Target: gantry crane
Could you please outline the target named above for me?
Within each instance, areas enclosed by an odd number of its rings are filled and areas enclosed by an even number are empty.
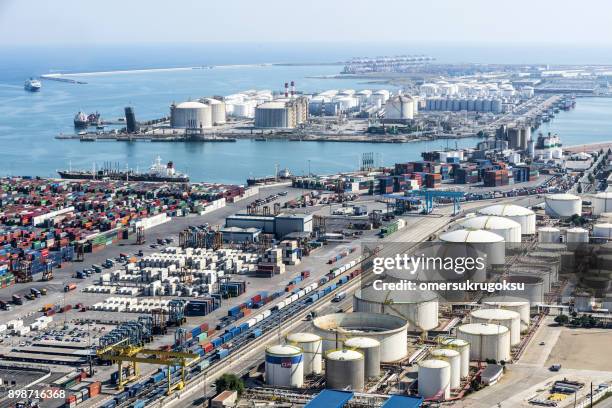
[[[97,357],[101,359],[117,362],[118,368],[118,376],[117,389],[121,392],[127,383],[139,377],[139,370],[138,363],[143,363],[167,366],[167,376],[168,384],[167,395],[171,394],[174,389],[183,389],[185,385],[185,367],[194,361],[200,355],[193,353],[157,350],[143,348],[145,347],[128,345],[123,340],[118,343],[97,350]],[[181,370],[181,380],[172,385],[170,367],[179,366]],[[133,369],[134,374],[124,379],[122,370],[124,361],[130,363]]]

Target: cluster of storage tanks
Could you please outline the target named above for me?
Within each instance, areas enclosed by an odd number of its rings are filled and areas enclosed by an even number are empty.
[[[534,88],[529,86],[522,87],[520,90],[516,90],[510,83],[480,83],[476,82],[464,83],[460,82],[456,83],[450,83],[446,81],[439,81],[435,83],[424,83],[419,89],[421,96],[426,97],[445,96],[478,97],[484,98],[488,97],[511,98],[519,97],[524,99],[533,97],[534,93]]]
[[[255,117],[255,110],[256,106],[267,102],[271,102],[274,98],[271,90],[248,90],[246,91],[229,95],[224,98],[227,115],[238,118],[244,118],[251,119]]]
[[[358,111],[361,106],[373,105],[380,108],[387,103],[391,95],[390,91],[383,89],[374,91],[365,89],[367,90],[356,91],[349,88],[344,90],[328,90],[314,95],[309,101],[309,111],[311,115],[334,116],[342,112],[349,112]]]
[[[204,129],[219,125],[226,124],[226,104],[221,100],[213,98],[203,98],[198,101],[188,101],[177,104],[170,105],[170,120],[172,128],[195,129]]]
[[[441,97],[432,97],[425,100],[425,109],[429,111],[468,111],[483,112],[502,113],[504,110],[504,105],[511,104],[511,100],[496,98],[481,98]]]

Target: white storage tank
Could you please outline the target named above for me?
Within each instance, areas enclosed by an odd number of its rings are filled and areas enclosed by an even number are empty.
[[[478,309],[472,311],[470,315],[472,323],[492,323],[501,325],[506,327],[510,330],[511,346],[516,345],[520,343],[521,323],[521,319],[519,313],[510,310],[502,309]]]
[[[312,324],[314,332],[323,338],[323,352],[341,347],[344,341],[352,337],[366,337],[375,339],[381,343],[380,357],[382,362],[391,362],[399,360],[407,356],[408,352],[407,345],[407,333],[408,325],[407,321],[399,317],[385,314],[356,312],[352,313],[338,313],[321,316],[313,319]]]
[[[466,378],[469,374],[470,352],[470,346],[468,342],[464,340],[453,338],[449,338],[443,340],[441,344],[446,348],[450,348],[458,351],[460,355],[461,367],[460,371],[461,375],[461,378]]]
[[[302,349],[303,353],[304,367],[304,375],[314,374],[318,374],[322,373],[322,341],[321,337],[315,334],[299,332],[301,333],[297,333],[289,334],[286,338],[287,342]]]
[[[267,348],[265,358],[265,376],[266,384],[274,386],[285,387],[299,387],[303,386],[304,372],[303,354],[301,349],[295,346],[289,345],[276,345]]]
[[[483,215],[493,215],[511,219],[517,222],[521,225],[521,231],[522,235],[531,235],[536,233],[536,214],[531,210],[517,205],[509,204],[497,204],[499,205],[494,205],[478,210],[478,214]]]
[[[226,107],[224,102],[213,98],[204,98],[199,101],[211,107],[212,125],[214,126],[221,125],[226,123]]]
[[[579,227],[575,227],[566,230],[566,241],[568,244],[572,243],[576,244],[577,243],[589,243],[589,235],[588,230]]]
[[[450,366],[450,388],[455,389],[460,387],[461,373],[461,358],[460,354],[457,350],[449,349],[436,349],[431,352],[431,357],[435,359],[443,360],[448,362]]]
[[[194,101],[186,101],[170,107],[171,124],[171,128],[197,129],[212,128],[212,114],[210,106]]]
[[[561,217],[570,217],[574,215],[581,215],[582,207],[582,201],[580,197],[572,194],[562,193],[564,194],[553,194],[545,197],[545,213],[550,216],[558,218]]]
[[[504,238],[496,234],[489,231],[478,229],[461,229],[449,232],[440,235],[439,240],[443,242],[454,244],[463,243],[470,244],[471,249],[475,247],[478,251],[482,251],[487,257],[487,263],[491,265],[501,265],[505,264],[505,249]]]
[[[612,239],[612,223],[601,223],[593,225],[592,236],[595,238],[599,238]]]
[[[574,304],[576,311],[581,312],[588,312],[592,311],[592,307],[594,302],[593,296],[586,292],[581,293],[577,293],[574,298]]]
[[[506,243],[521,243],[521,225],[517,222],[508,218],[496,216],[477,216],[475,217],[465,218],[459,221],[458,225],[464,228],[473,229],[480,229],[492,232],[504,238]]]
[[[471,360],[483,361],[489,359],[500,361],[509,361],[511,357],[510,354],[510,330],[506,327],[497,324],[481,323],[463,324],[457,328],[457,337],[470,343],[470,356]]]
[[[355,391],[361,391],[364,389],[365,375],[364,369],[365,365],[363,354],[354,350],[340,349],[326,352],[325,360],[326,388],[342,390],[349,389]]]
[[[593,214],[599,217],[603,213],[612,211],[612,192],[601,192],[594,195],[592,200],[593,208]]]
[[[344,341],[344,346],[345,348],[358,351],[362,353],[364,357],[364,366],[365,378],[377,378],[380,374],[380,343],[375,339],[364,337],[354,337]]]
[[[418,363],[418,392],[421,397],[425,399],[431,398],[439,394],[443,396],[444,400],[450,398],[450,382],[451,372],[450,364],[446,361],[435,359],[428,359]]]
[[[506,282],[511,283],[520,283],[524,284],[524,290],[517,290],[515,291],[511,290],[503,291],[503,295],[523,298],[530,302],[530,304],[543,303],[544,301],[544,293],[549,291],[549,289],[544,281],[543,275],[536,276],[535,272],[533,275],[526,275],[526,273],[530,272],[531,268],[527,267],[519,269],[510,269],[510,275],[505,278]],[[547,278],[547,282],[549,282],[549,278]]]
[[[419,291],[377,290],[371,286],[355,291],[353,302],[353,310],[356,312],[363,312],[387,314],[397,316],[407,320],[412,330],[427,331],[434,329],[438,326],[438,296],[435,292]]]
[[[558,228],[552,227],[542,227],[538,229],[538,241],[541,243],[556,243],[560,242],[561,232]]]
[[[389,99],[385,105],[385,119],[413,119],[414,115],[414,100],[410,96],[402,95],[398,95]]]
[[[510,296],[494,296],[483,299],[482,302],[483,308],[498,308],[510,310],[518,312],[521,317],[521,321],[523,324],[523,328],[530,326],[530,302],[525,298]]]

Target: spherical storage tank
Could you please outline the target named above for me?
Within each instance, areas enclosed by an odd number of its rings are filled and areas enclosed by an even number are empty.
[[[596,224],[593,226],[592,235],[593,237],[598,238],[612,239],[612,223],[599,223],[601,224]]]
[[[463,243],[468,244],[479,252],[486,254],[488,264],[493,265],[500,265],[505,263],[505,251],[504,238],[492,232],[479,229],[461,229],[441,234],[439,238],[441,242],[452,244],[459,244]]]
[[[468,342],[464,340],[453,338],[449,338],[443,340],[441,344],[447,349],[451,349],[459,351],[461,365],[460,372],[461,378],[466,378],[469,374],[470,352],[470,346]]]
[[[352,337],[366,337],[375,339],[380,342],[380,356],[381,362],[394,362],[407,356],[407,333],[408,323],[400,317],[383,314],[356,312],[352,313],[338,313],[321,316],[313,319],[312,323],[314,331],[323,338],[323,352],[340,347],[345,340]]]
[[[600,192],[593,196],[592,200],[593,206],[593,215],[599,216],[603,213],[612,211],[612,192]]]
[[[190,101],[186,102],[183,102],[177,105],[171,105],[171,127],[174,128],[199,129],[212,127],[212,114],[210,106],[194,101]]]
[[[338,389],[342,390],[347,389],[359,391],[363,390],[365,377],[364,368],[364,355],[356,350],[341,349],[329,351],[325,356],[326,378],[326,387],[332,389]]]
[[[560,240],[561,232],[558,228],[552,227],[543,227],[538,229],[538,241],[541,243],[558,243]]]
[[[521,225],[515,221],[504,217],[492,216],[480,216],[476,217],[465,218],[457,222],[461,227],[471,229],[480,229],[492,232],[504,238],[505,243],[521,243]]]
[[[457,331],[457,337],[470,343],[470,356],[471,360],[476,360],[483,361],[488,359],[510,361],[510,330],[506,327],[500,325],[487,323],[473,323],[460,326]]]
[[[319,374],[322,372],[322,340],[320,336],[310,333],[294,333],[289,335],[285,338],[289,344],[296,346],[302,349],[303,353],[304,367],[304,375],[308,375],[312,373]]]
[[[521,231],[522,235],[530,235],[536,233],[536,217],[533,211],[521,206],[509,204],[498,204],[478,210],[477,213],[481,215],[490,215],[508,218],[519,223],[521,226]]]
[[[434,329],[438,326],[438,297],[435,292],[419,291],[377,290],[370,286],[355,292],[353,300],[353,311],[358,312],[378,313],[397,316],[405,320],[407,320],[412,330],[427,331]]]
[[[450,397],[450,390],[451,368],[449,362],[436,359],[428,359],[418,363],[418,394],[425,399],[434,397],[441,392],[441,393],[446,400]]]
[[[471,312],[471,323],[492,323],[501,325],[507,327],[510,331],[511,345],[516,345],[520,343],[521,323],[519,313],[510,310],[502,309],[478,309]]]
[[[447,361],[450,365],[450,388],[453,389],[460,387],[461,371],[461,358],[460,354],[457,350],[449,349],[436,349],[431,352],[432,358],[440,360]]]
[[[226,108],[225,103],[216,99],[212,98],[204,98],[200,101],[203,103],[210,106],[211,110],[212,122],[213,125],[221,125],[226,123]]]
[[[388,100],[385,106],[385,119],[413,119],[414,115],[414,101],[411,97],[403,95],[395,96]]]
[[[511,310],[517,312],[521,317],[521,321],[525,327],[528,327],[530,323],[530,302],[526,299],[521,297],[505,296],[493,296],[483,299],[482,302],[483,308],[494,308]]]
[[[365,378],[374,378],[380,376],[380,342],[374,339],[365,337],[354,337],[344,341],[344,347],[349,349],[358,351],[364,355],[364,366]]]
[[[553,194],[545,197],[545,213],[552,217],[570,217],[574,215],[580,215],[582,210],[582,202],[580,197],[572,194]]]
[[[267,348],[265,358],[265,377],[266,383],[273,386],[292,387],[300,387],[303,385],[304,371],[303,354],[301,349],[295,346],[287,345],[276,345]]]

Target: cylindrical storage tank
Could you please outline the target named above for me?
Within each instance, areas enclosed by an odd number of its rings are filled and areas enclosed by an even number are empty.
[[[550,216],[558,218],[563,217],[570,217],[574,215],[581,215],[582,207],[582,201],[580,197],[572,194],[553,194],[545,197],[545,213]]]
[[[354,337],[344,341],[344,347],[349,349],[358,351],[362,353],[364,357],[364,366],[365,378],[374,378],[380,376],[380,342],[374,339],[365,337]]]
[[[414,101],[411,97],[404,95],[399,95],[393,97],[386,102],[385,107],[385,119],[413,119],[414,115]]]
[[[586,293],[580,293],[576,294],[574,300],[574,304],[576,311],[581,312],[588,312],[592,311],[593,299],[594,301],[592,294]]]
[[[501,265],[505,264],[505,249],[504,238],[494,233],[479,229],[474,230],[470,229],[462,229],[440,234],[439,241],[453,244],[461,243],[470,244],[470,247],[476,247],[477,250],[486,254],[487,258],[487,263],[491,265]]]
[[[411,330],[426,331],[432,330],[438,326],[438,296],[435,292],[417,291],[377,290],[371,286],[355,291],[353,301],[353,311],[360,312],[376,313],[394,315],[408,321]]]
[[[538,229],[538,241],[541,243],[556,243],[560,242],[561,231],[557,228],[553,227],[543,227]]]
[[[574,227],[576,228],[571,228],[566,230],[566,242],[569,244],[580,244],[589,242],[589,237],[588,230],[578,227]]]
[[[425,399],[431,398],[441,393],[446,400],[450,397],[450,383],[451,371],[450,364],[446,361],[435,359],[428,359],[418,363],[418,392],[421,397]]]
[[[466,378],[469,374],[470,352],[470,346],[468,342],[464,340],[453,338],[449,338],[442,341],[442,345],[446,348],[451,348],[458,351],[460,355],[461,367],[460,372],[461,378]]]
[[[179,104],[171,106],[170,113],[171,118],[170,120],[172,128],[197,129],[212,128],[212,115],[210,106],[194,101],[188,101]]]
[[[464,228],[486,230],[494,233],[504,238],[506,243],[521,243],[521,225],[515,221],[504,217],[492,216],[478,216],[463,219],[458,222],[458,225]]]
[[[483,361],[489,359],[500,361],[509,361],[511,357],[510,354],[510,330],[506,327],[497,324],[481,323],[473,323],[460,326],[457,330],[457,337],[470,343],[470,356],[471,360]]]
[[[542,277],[534,275],[525,275],[524,273],[529,272],[522,270],[516,270],[510,269],[510,276],[505,278],[506,282],[511,283],[520,283],[525,285],[525,290],[506,290],[502,291],[503,295],[523,298],[529,301],[530,304],[539,303],[544,302],[544,292],[548,292],[548,289],[545,289],[544,279]]]
[[[360,391],[364,389],[365,374],[364,369],[364,355],[356,350],[340,349],[326,352],[325,359],[326,389],[337,389],[341,390],[348,389],[355,391]]]
[[[259,105],[255,108],[255,119],[254,126],[258,128],[286,128],[291,127],[289,121],[289,111],[285,102],[279,101],[273,101],[271,102],[266,102]]]
[[[506,296],[494,296],[483,299],[482,302],[483,308],[496,308],[510,310],[517,312],[520,316],[523,324],[523,329],[530,325],[530,302],[526,299],[520,297]]]
[[[522,235],[531,235],[536,233],[536,214],[531,210],[517,205],[507,204],[498,204],[477,210],[477,213],[481,215],[492,215],[511,219],[517,222],[521,225],[521,231]]]
[[[203,98],[200,102],[210,106],[211,110],[212,121],[212,125],[221,125],[226,123],[226,108],[225,103],[216,99],[212,98]]]
[[[507,327],[510,331],[510,335],[511,347],[520,343],[521,323],[521,319],[519,313],[510,310],[502,309],[479,309],[471,312],[471,323],[491,323],[501,325]]]
[[[431,352],[431,358],[447,361],[450,365],[450,388],[453,389],[460,387],[461,373],[461,357],[459,352],[455,350],[451,349],[436,349]]]
[[[612,239],[612,223],[599,223],[601,224],[596,224],[593,226],[592,235],[595,238],[597,238]]]
[[[321,316],[312,320],[313,331],[323,338],[323,352],[341,347],[342,343],[350,337],[363,337],[374,338],[380,342],[380,356],[381,362],[391,362],[399,360],[407,356],[407,334],[408,324],[406,320],[399,317],[385,314],[356,312],[352,313],[338,313]]]
[[[612,192],[601,192],[596,194],[595,194],[592,200],[593,208],[593,215],[599,216],[603,213],[612,211]]]
[[[322,371],[322,340],[320,336],[310,333],[294,333],[288,335],[286,338],[287,342],[302,349],[303,353],[304,367],[304,375],[315,374],[320,374]]]
[[[300,387],[303,385],[304,373],[303,354],[301,349],[295,346],[287,345],[277,345],[266,348],[265,365],[265,380],[268,385],[283,387]]]

